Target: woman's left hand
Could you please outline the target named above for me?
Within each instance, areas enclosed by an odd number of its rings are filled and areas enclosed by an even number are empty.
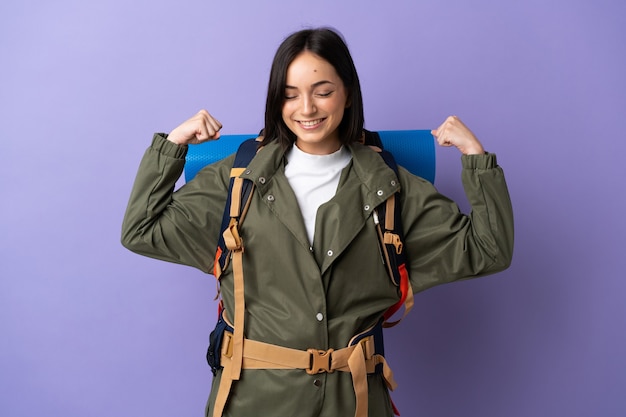
[[[484,154],[485,152],[481,143],[465,124],[456,116],[450,116],[436,129],[430,131],[435,138],[439,145],[448,147],[455,146],[461,152],[466,155],[477,154]]]

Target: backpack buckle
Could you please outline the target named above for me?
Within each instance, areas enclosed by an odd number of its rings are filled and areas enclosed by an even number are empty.
[[[399,255],[401,254],[403,248],[403,244],[401,240],[399,235],[389,232],[385,232],[384,235],[384,243],[393,245],[395,248],[396,254]]]
[[[238,222],[235,218],[231,218],[228,226],[225,231],[224,229],[223,236],[226,247],[230,250],[235,252],[243,250],[243,245],[242,240],[239,234],[238,227]]]
[[[327,373],[332,373],[335,371],[331,369],[332,359],[332,355],[333,349],[326,350],[306,349],[310,356],[310,361],[309,368],[305,370],[309,375],[313,375],[326,372]]]

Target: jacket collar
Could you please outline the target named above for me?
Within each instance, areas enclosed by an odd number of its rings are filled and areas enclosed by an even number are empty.
[[[356,143],[347,146],[352,154],[351,166],[360,181],[364,186],[362,190],[364,200],[371,200],[375,206],[386,200],[389,195],[399,190],[400,184],[394,171],[390,169],[381,157],[369,147]],[[253,181],[262,194],[278,171],[283,171],[285,162],[285,152],[278,143],[274,141],[262,148],[251,162],[242,177]]]

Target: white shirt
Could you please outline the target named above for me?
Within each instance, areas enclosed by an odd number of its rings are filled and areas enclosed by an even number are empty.
[[[347,165],[351,159],[351,154],[347,148],[343,146],[334,153],[326,155],[316,155],[303,152],[294,144],[291,150],[286,153],[287,163],[285,170],[285,174],[296,196],[304,220],[310,244],[313,243],[317,210],[323,204],[331,199],[336,193],[342,171]]]

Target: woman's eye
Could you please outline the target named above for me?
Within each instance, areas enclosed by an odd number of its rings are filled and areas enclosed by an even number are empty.
[[[328,92],[324,92],[318,93],[316,94],[320,97],[328,97],[334,92],[332,91]]]

